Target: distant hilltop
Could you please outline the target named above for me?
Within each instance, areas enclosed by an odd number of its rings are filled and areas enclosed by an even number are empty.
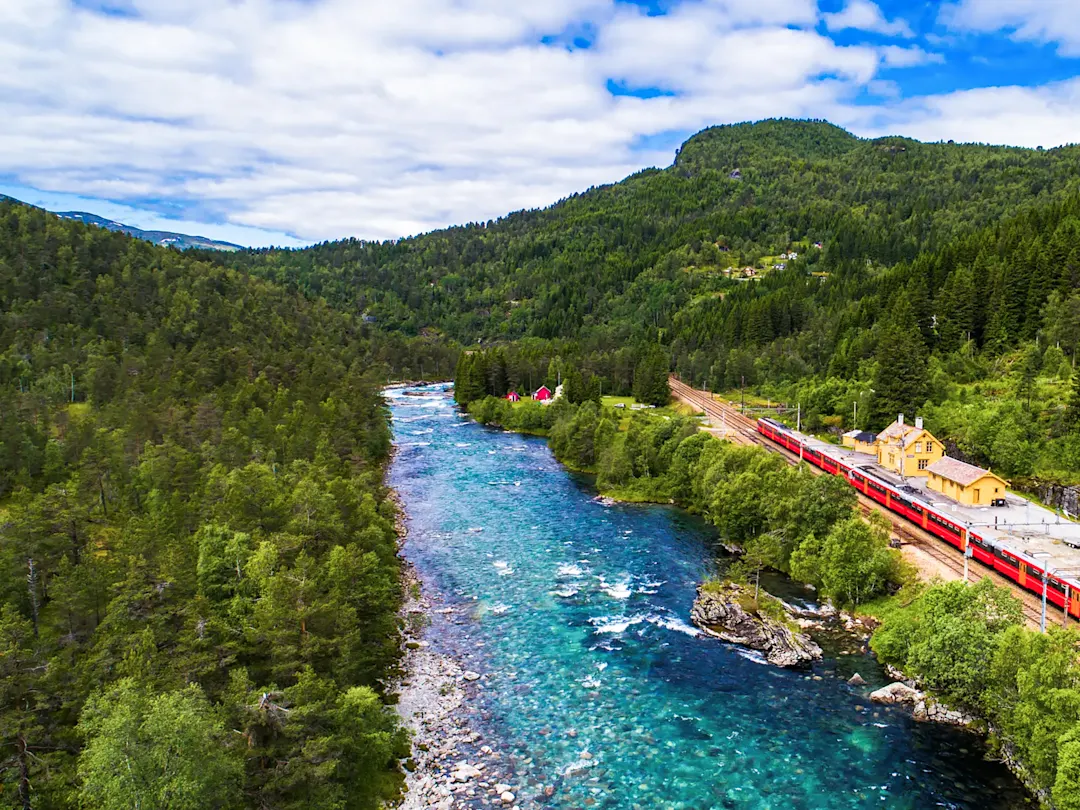
[[[246,249],[241,246],[200,236],[194,236],[173,232],[153,230],[144,230],[85,212],[68,211],[70,212],[56,212],[57,216],[67,219],[76,220],[112,231],[116,231],[163,246],[175,247],[181,250],[194,249],[206,249],[233,252]]]
[[[199,236],[194,236],[175,232],[152,230],[144,230],[85,212],[75,211],[51,212],[62,218],[75,220],[111,231],[118,232],[162,246],[173,247],[181,250],[202,249],[232,252],[247,250],[243,246]],[[0,201],[7,199],[25,205],[32,205],[0,193]]]

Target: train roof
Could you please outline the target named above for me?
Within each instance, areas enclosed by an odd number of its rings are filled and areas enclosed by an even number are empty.
[[[927,479],[923,477],[902,477],[879,466],[874,456],[829,443],[786,428],[788,433],[803,440],[806,446],[886,483],[909,499],[932,508],[941,515],[972,531],[985,541],[1080,588],[1080,523],[1064,518],[1041,504],[1034,503],[1014,493],[1007,493],[1004,507],[980,506],[964,506],[927,487]]]

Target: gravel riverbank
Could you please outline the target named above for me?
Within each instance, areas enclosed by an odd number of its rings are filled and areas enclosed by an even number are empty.
[[[406,792],[401,810],[469,808],[495,805],[505,807],[518,804],[519,798],[512,762],[486,744],[483,735],[473,727],[472,720],[479,716],[474,697],[485,688],[483,675],[465,669],[451,657],[435,651],[423,637],[427,623],[416,619],[429,617],[434,613],[451,613],[453,608],[439,608],[425,595],[413,569],[406,562],[406,583],[409,595],[403,608],[407,627],[402,680],[399,685],[397,710],[412,736],[412,756],[406,767]]]
[[[424,590],[423,584],[413,566],[402,558],[404,647],[401,678],[396,687],[398,713],[411,734],[412,754],[405,764],[406,788],[401,810],[444,810],[490,806],[510,807],[519,804],[519,789],[514,778],[512,761],[486,744],[482,734],[473,727],[473,721],[479,716],[474,697],[485,688],[485,678],[482,674],[465,669],[457,660],[434,649],[426,637],[433,616],[453,614],[456,608],[440,606]],[[403,505],[394,496],[398,509],[397,531],[402,544],[407,535]]]

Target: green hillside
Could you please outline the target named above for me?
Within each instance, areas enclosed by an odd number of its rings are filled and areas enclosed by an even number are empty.
[[[391,242],[370,243],[353,240],[327,243],[306,250],[247,254],[236,261],[267,275],[325,295],[334,304],[366,313],[387,327],[413,333],[432,327],[459,341],[570,337],[607,344],[633,338],[654,339],[656,329],[670,330],[685,306],[738,286],[720,272],[726,267],[747,265],[796,247],[813,269],[831,273],[853,260],[891,265],[1036,205],[1060,199],[1074,189],[1080,147],[1042,151],[972,145],[924,144],[898,137],[863,141],[825,122],[770,121],[709,129],[688,140],[669,169],[643,171],[617,184],[591,189],[548,208]],[[820,240],[823,251],[804,249]]]
[[[397,791],[394,760],[406,750],[392,712],[383,705],[381,682],[397,661],[399,592],[394,509],[381,482],[390,439],[380,392],[382,343],[356,319],[260,280],[185,255],[8,202],[0,204],[0,798],[3,807],[94,808],[374,807]]]

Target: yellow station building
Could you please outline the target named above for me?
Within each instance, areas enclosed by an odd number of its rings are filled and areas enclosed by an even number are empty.
[[[853,430],[843,434],[842,441],[843,446],[850,448],[856,452],[876,455],[876,435],[869,431]]]
[[[927,487],[968,506],[978,506],[991,505],[994,500],[1005,498],[1008,482],[990,471],[946,456],[929,466]]]
[[[931,465],[944,457],[944,446],[923,425],[922,418],[916,417],[914,426],[904,423],[904,415],[900,414],[897,420],[878,435],[875,447],[879,465],[902,476],[929,476],[928,471]]]

